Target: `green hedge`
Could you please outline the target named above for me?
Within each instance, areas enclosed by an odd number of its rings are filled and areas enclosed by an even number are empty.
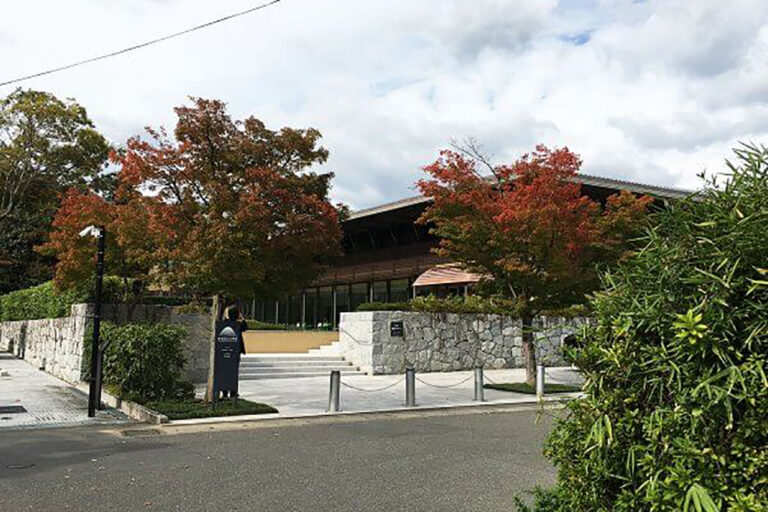
[[[69,316],[72,304],[88,303],[93,301],[93,283],[88,283],[80,289],[58,291],[50,281],[31,288],[16,291],[0,296],[0,321],[32,320],[37,319]],[[102,302],[116,304],[131,301],[135,301],[139,298],[131,290],[132,286],[130,280],[127,295],[124,280],[116,276],[105,276],[102,289]],[[190,299],[182,297],[159,297],[150,296],[141,298],[141,303],[158,305],[177,306],[188,304]]]
[[[0,321],[26,320],[44,318],[54,318],[70,315],[70,305],[87,301],[89,295],[76,291],[70,291],[58,292],[54,287],[52,282],[47,282],[28,289],[15,291],[5,295],[0,296]]]
[[[101,336],[103,342],[110,342],[104,357],[104,385],[111,391],[126,399],[143,403],[154,400],[189,398],[193,393],[193,386],[184,380],[183,371],[185,360],[183,352],[183,341],[187,333],[183,327],[164,324],[127,324],[119,326],[106,321],[102,325]]]
[[[438,298],[432,295],[424,297],[417,297],[408,302],[400,302],[390,303],[376,302],[362,303],[356,311],[415,311],[435,313],[466,313],[495,314],[519,317],[517,302],[503,299],[485,298],[473,295],[461,297]],[[541,312],[541,315],[564,317],[589,316],[589,308],[583,305],[576,305],[569,308]]]

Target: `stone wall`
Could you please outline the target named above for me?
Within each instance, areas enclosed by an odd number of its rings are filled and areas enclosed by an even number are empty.
[[[9,351],[39,368],[63,380],[73,383],[79,382],[83,374],[82,364],[84,340],[88,321],[88,306],[84,304],[72,305],[70,316],[61,318],[4,322],[0,323],[0,351]]]
[[[413,366],[417,371],[424,372],[467,370],[479,366],[489,369],[522,367],[522,325],[519,319],[498,315],[382,311],[345,313],[341,315],[339,338],[346,358],[368,374],[401,374],[407,366]],[[561,349],[563,338],[577,331],[587,320],[583,318],[570,319],[564,318],[540,317],[535,320],[537,353],[547,366],[567,365],[563,358]],[[403,336],[391,336],[390,325],[394,321],[403,321]]]
[[[62,318],[5,322],[0,323],[0,351],[9,351],[51,374],[68,382],[77,383],[85,375],[88,362],[83,360],[84,345],[91,335],[91,328],[88,321],[92,308],[87,304],[72,305],[71,316]],[[160,322],[186,327],[185,353],[186,361],[185,372],[187,379],[195,383],[206,381],[208,370],[211,321],[209,314],[181,314],[177,308],[167,306],[141,305],[130,308],[125,305],[104,305],[102,319],[119,324],[130,322]]]
[[[163,323],[182,326],[187,330],[187,336],[185,342],[185,354],[186,361],[185,370],[186,378],[193,383],[205,382],[208,374],[210,341],[211,337],[211,318],[209,314],[199,313],[180,313],[177,307],[154,305],[138,305],[130,308],[126,305],[105,305],[103,309],[103,319],[119,324],[131,322],[138,323]]]

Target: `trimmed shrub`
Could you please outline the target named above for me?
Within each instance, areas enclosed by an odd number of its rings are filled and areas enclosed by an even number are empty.
[[[431,295],[423,297],[417,297],[408,302],[385,303],[381,302],[374,302],[364,303],[357,307],[357,311],[415,311],[435,313],[464,313],[495,314],[519,317],[519,310],[517,302],[504,299],[492,298],[485,298],[475,295],[470,295],[463,297],[456,297],[440,298]],[[587,306],[581,305],[577,305],[567,308],[541,312],[539,315],[565,317],[588,316],[590,312]]]
[[[182,378],[185,360],[183,353],[183,341],[187,333],[183,327],[164,324],[127,324],[119,326],[106,321],[102,325],[101,336],[103,342],[110,342],[104,356],[104,385],[113,392],[126,399],[144,403],[148,401],[187,398],[193,395],[193,387]]]
[[[32,320],[46,318],[55,318],[69,316],[72,305],[76,304],[93,302],[93,292],[94,284],[90,282],[77,289],[63,290],[57,290],[52,281],[30,288],[16,291],[0,296],[0,321]],[[139,301],[144,304],[176,306],[189,304],[190,300],[184,297],[157,297],[151,296],[143,297],[133,289],[133,280],[129,280],[126,293],[126,283],[119,276],[104,276],[102,291],[102,302],[106,304],[116,304]]]
[[[88,294],[73,290],[60,292],[55,289],[52,282],[47,282],[31,288],[16,291],[0,296],[0,321],[30,320],[44,318],[54,318],[68,316],[72,305],[77,303],[88,302]]]
[[[586,379],[583,398],[568,404],[568,416],[557,423],[544,451],[559,469],[555,488],[535,494],[537,512],[562,511],[744,511],[768,511],[768,383],[766,365],[768,354],[768,148],[746,147],[736,151],[739,160],[724,184],[709,181],[701,195],[685,200],[656,215],[657,226],[646,235],[644,249],[603,279],[604,288],[593,300],[595,322],[582,333],[583,348],[572,351],[574,360]]]

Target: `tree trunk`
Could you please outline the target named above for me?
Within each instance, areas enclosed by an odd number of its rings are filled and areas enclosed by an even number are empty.
[[[524,362],[526,373],[526,381],[530,386],[535,386],[536,366],[536,358],[534,341],[533,322],[533,316],[527,312],[521,315],[523,333],[522,336],[522,355]]]
[[[215,355],[216,351],[215,347],[216,339],[216,325],[217,321],[221,320],[223,316],[224,306],[224,300],[220,295],[216,294],[212,298],[211,316],[212,320],[211,327],[211,335],[209,349],[209,366],[207,383],[205,401],[209,403],[215,403],[218,397],[214,393],[214,375]]]

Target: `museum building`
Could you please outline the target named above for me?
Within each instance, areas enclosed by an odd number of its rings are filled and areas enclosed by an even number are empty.
[[[438,241],[429,232],[429,227],[416,222],[430,202],[425,196],[416,196],[353,212],[343,224],[343,254],[331,268],[300,293],[275,301],[243,301],[243,310],[249,317],[262,322],[286,325],[299,328],[336,328],[341,312],[355,311],[360,304],[367,302],[404,302],[417,295],[435,294],[439,296],[465,294],[480,277],[463,271],[456,265],[431,253]],[[624,190],[640,195],[651,195],[660,204],[669,199],[676,199],[691,194],[687,191],[580,174],[575,178],[581,185],[583,194],[604,204],[609,196]]]

